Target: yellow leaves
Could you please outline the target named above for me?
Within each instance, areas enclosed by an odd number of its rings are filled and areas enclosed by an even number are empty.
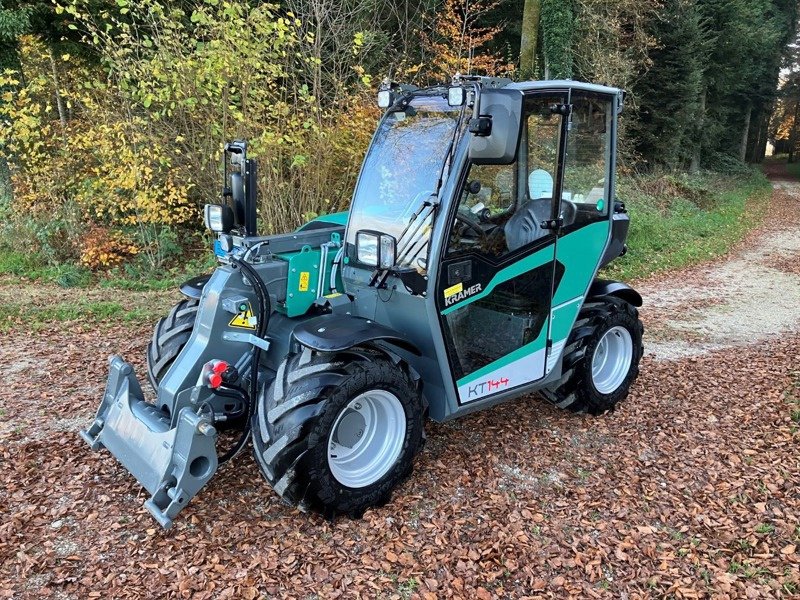
[[[67,0],[65,7],[102,60],[102,67],[84,63],[80,55],[58,54],[62,99],[72,110],[63,132],[55,109],[49,50],[31,39],[25,41],[26,82],[20,90],[4,91],[0,108],[0,141],[20,160],[14,195],[22,205],[44,212],[67,202],[78,204],[85,218],[106,227],[200,225],[198,206],[217,197],[220,174],[217,167],[221,139],[249,138],[252,157],[259,157],[262,198],[279,189],[285,210],[270,212],[271,225],[280,230],[292,229],[303,212],[325,212],[343,207],[379,114],[375,107],[371,76],[358,64],[347,73],[339,102],[325,106],[326,89],[302,87],[321,60],[306,50],[301,20],[274,4],[247,5],[231,0],[203,0],[192,5],[198,14],[189,25],[190,13],[160,0],[111,0],[131,15],[121,20],[117,9],[89,18],[81,0]],[[102,269],[140,250],[128,242],[98,235],[82,254],[85,265]],[[364,32],[352,36],[353,55],[365,55],[373,40]],[[4,72],[0,81],[19,83],[16,73]],[[138,29],[129,25],[138,19],[154,26]],[[312,165],[315,177],[307,177]]]
[[[498,74],[508,72],[509,68],[500,55],[487,52],[484,47],[502,30],[498,27],[478,27],[477,24],[498,5],[498,0],[477,0],[473,2],[462,0],[445,0],[442,9],[438,14],[435,33],[431,36],[423,35],[423,42],[427,48],[433,64],[433,75],[450,76],[456,72]]]

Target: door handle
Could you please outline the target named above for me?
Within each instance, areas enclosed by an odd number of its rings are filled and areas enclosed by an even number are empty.
[[[564,224],[564,218],[559,218],[557,219],[545,220],[540,223],[540,228],[547,230],[556,230],[562,228]]]

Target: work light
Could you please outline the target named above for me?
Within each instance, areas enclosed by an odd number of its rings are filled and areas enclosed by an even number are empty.
[[[218,233],[225,233],[231,230],[233,226],[233,212],[230,206],[218,204],[206,204],[204,208],[204,219],[206,227],[213,232]]]
[[[449,106],[461,106],[464,104],[466,97],[466,91],[463,87],[459,86],[453,86],[448,88],[448,102]]]
[[[377,232],[363,230],[356,233],[356,248],[357,260],[361,263],[366,265],[383,269],[388,269],[395,265],[396,242],[394,237],[390,235]]]

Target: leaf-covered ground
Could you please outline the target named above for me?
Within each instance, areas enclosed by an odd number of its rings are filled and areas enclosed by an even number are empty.
[[[754,333],[751,343],[736,343],[671,361],[647,356],[632,394],[616,412],[599,418],[566,414],[533,396],[445,425],[428,425],[428,444],[411,476],[387,506],[367,512],[363,520],[330,522],[284,507],[263,480],[248,453],[221,471],[166,532],[162,531],[141,506],[146,494],[107,453],[93,454],[75,432],[90,422],[106,377],[106,357],[113,352],[141,360],[150,327],[135,324],[55,322],[28,333],[16,326],[0,340],[3,386],[0,390],[0,597],[51,598],[381,598],[661,597],[776,598],[800,595],[800,333],[789,329],[760,339],[756,334],[770,306],[755,306],[747,316]],[[645,283],[648,289],[691,283],[704,286],[708,265]],[[797,196],[777,193],[771,210],[786,223],[800,226]],[[676,315],[663,308],[650,313],[644,306],[645,327],[666,337],[664,323]],[[798,256],[782,256],[781,270],[797,273]],[[739,248],[771,235],[770,225]]]

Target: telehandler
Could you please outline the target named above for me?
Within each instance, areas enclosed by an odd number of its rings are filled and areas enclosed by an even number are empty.
[[[572,81],[513,82],[498,78],[456,76],[450,84],[423,89],[386,82],[377,94],[384,111],[364,161],[348,212],[317,217],[290,234],[257,235],[257,165],[243,140],[225,145],[222,202],[205,206],[205,224],[216,236],[214,249],[219,265],[211,275],[191,279],[180,288],[185,297],[157,324],[147,352],[147,370],[156,398],[148,401],[131,366],[118,356],[111,357],[107,387],[93,424],[80,433],[93,450],[108,449],[151,494],[144,506],[165,529],[217,471],[251,441],[257,464],[277,494],[290,505],[324,514],[358,516],[368,508],[387,502],[394,487],[410,474],[414,458],[423,445],[425,420],[448,421],[536,391],[561,408],[598,415],[610,410],[628,394],[643,352],[640,295],[626,284],[596,278],[600,269],[624,253],[630,217],[614,193],[617,129],[624,96],[622,90]]]

